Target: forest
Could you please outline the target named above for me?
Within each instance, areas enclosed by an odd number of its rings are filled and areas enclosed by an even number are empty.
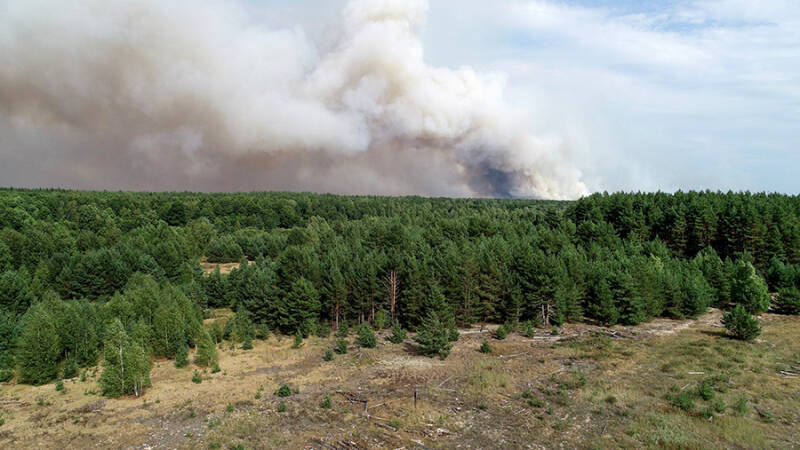
[[[148,375],[153,358],[185,359],[188,348],[196,348],[195,364],[215,366],[215,345],[225,339],[245,344],[271,333],[325,335],[348,326],[418,330],[442,329],[457,340],[457,328],[476,323],[546,326],[582,321],[606,325],[643,323],[657,317],[692,318],[712,307],[757,314],[769,311],[785,314],[800,313],[800,197],[772,194],[703,192],[595,194],[573,202],[405,197],[363,197],[292,193],[248,193],[222,194],[100,192],[4,189],[0,191],[0,381],[40,384],[72,376],[102,360],[105,369],[100,382],[106,396],[137,394],[150,385]],[[235,310],[234,320],[203,327],[204,314],[217,307]],[[202,271],[201,262],[240,262],[229,274]]]

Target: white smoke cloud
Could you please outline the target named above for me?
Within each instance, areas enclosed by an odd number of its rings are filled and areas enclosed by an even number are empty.
[[[418,32],[429,6],[425,0],[352,0],[345,9],[335,45],[316,45],[299,29],[267,29],[240,3],[212,0],[71,1],[7,0],[0,4],[0,185],[55,185],[86,188],[229,190],[280,189],[359,193],[574,198],[587,192],[559,139],[535,137],[526,131],[524,115],[503,103],[504,76],[479,73],[467,67],[456,70],[427,66]]]

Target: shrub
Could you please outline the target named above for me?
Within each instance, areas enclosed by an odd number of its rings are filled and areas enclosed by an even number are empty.
[[[381,330],[385,328],[389,323],[390,319],[389,315],[386,310],[382,309],[377,310],[379,311],[375,314],[374,325],[377,330]]]
[[[4,414],[0,413],[0,426],[3,426],[5,424],[5,420],[3,415]]]
[[[529,338],[533,338],[535,336],[536,332],[536,331],[533,324],[530,320],[523,322],[522,331],[523,335],[524,335]]]
[[[734,309],[723,316],[723,323],[730,333],[737,339],[748,341],[753,339],[760,334],[761,330],[757,320],[749,314],[743,305],[737,305]]]
[[[402,327],[399,322],[396,319],[392,327],[392,333],[389,339],[393,343],[398,344],[404,341],[407,336],[407,332]]]
[[[503,340],[506,338],[507,332],[504,325],[503,327],[502,324],[497,330],[495,334],[495,338],[499,340]]]
[[[265,324],[256,324],[255,327],[255,338],[261,340],[266,340],[270,337],[270,332],[269,327]]]
[[[487,354],[492,352],[492,348],[488,341],[489,340],[484,339],[482,342],[480,349],[480,352],[483,353]]]
[[[332,361],[334,358],[334,353],[332,349],[328,348],[325,351],[323,359],[327,362]]]
[[[796,287],[791,287],[780,290],[774,304],[772,305],[774,310],[778,313],[783,314],[796,315],[800,314],[800,290]]]
[[[375,348],[377,345],[377,339],[375,334],[371,328],[365,323],[361,326],[359,330],[359,334],[357,340],[360,347],[367,348]]]
[[[174,364],[176,368],[180,368],[184,367],[188,365],[188,350],[189,352],[188,346],[183,342],[178,348],[176,352]]]
[[[232,412],[234,411],[234,407],[232,403],[230,402],[229,401],[226,407],[226,412]]]
[[[65,391],[65,387],[62,380],[58,380],[55,385],[55,389],[56,391],[64,393]]]
[[[245,350],[249,350],[253,349],[253,338],[250,334],[246,334],[242,342],[242,349]]]
[[[728,407],[722,399],[716,399],[718,400],[714,401],[712,405],[714,409],[717,413],[724,413]]]
[[[280,402],[278,405],[277,411],[280,413],[285,412],[287,408],[284,402]]]
[[[275,395],[279,397],[287,397],[291,396],[292,392],[289,386],[285,384],[283,384],[275,391]]]
[[[346,319],[343,319],[339,324],[338,328],[335,334],[337,338],[347,338],[349,335],[349,327],[348,323]]]
[[[340,354],[346,354],[347,352],[348,342],[347,340],[343,338],[339,338],[337,341],[336,346],[336,352]]]
[[[292,348],[297,349],[301,348],[304,344],[303,339],[303,335],[299,329],[296,333]]]
[[[737,414],[742,415],[746,414],[748,409],[748,402],[746,396],[742,394],[738,397],[734,406],[734,409]]]
[[[332,402],[331,398],[328,393],[326,393],[323,398],[323,399],[320,404],[320,407],[324,409],[330,409],[332,406]]]
[[[681,410],[689,412],[695,409],[695,404],[693,400],[693,394],[689,391],[683,391],[679,393],[672,393],[668,394],[668,398],[673,406],[681,409]]]
[[[325,322],[321,323],[316,327],[317,331],[316,333],[319,338],[321,338],[325,339],[329,337],[331,333],[331,328],[329,324],[330,323]]]
[[[73,358],[66,358],[62,371],[62,379],[70,379],[76,377],[78,374],[78,368]]]
[[[553,326],[551,333],[553,336],[559,335],[560,332],[558,327],[557,326]]]
[[[191,380],[193,383],[198,384],[202,383],[203,380],[201,375],[199,371],[198,370],[194,370],[193,375]]]
[[[697,393],[703,400],[708,401],[712,400],[715,395],[713,388],[713,380],[709,379],[706,379],[698,385]]]

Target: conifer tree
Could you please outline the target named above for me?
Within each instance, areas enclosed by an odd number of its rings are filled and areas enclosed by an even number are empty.
[[[194,362],[197,366],[212,367],[218,363],[218,352],[214,341],[209,333],[204,330],[200,335],[197,345],[197,350],[195,355]]]
[[[450,341],[450,330],[445,320],[440,317],[441,313],[435,310],[429,310],[423,321],[418,334],[415,339],[419,345],[418,348],[423,355],[431,357],[437,356],[441,359],[445,359],[449,354],[452,348]]]
[[[754,314],[765,312],[769,309],[770,303],[770,299],[766,283],[756,272],[752,264],[743,260],[739,260],[736,264],[733,276],[731,291],[731,302],[735,305],[741,304],[749,313]]]
[[[375,334],[368,324],[363,323],[359,330],[358,340],[358,345],[364,348],[375,348],[377,345],[377,339]]]
[[[392,333],[389,339],[392,343],[398,344],[404,341],[407,336],[407,332],[402,327],[399,321],[395,320],[394,324],[392,328]]]
[[[44,384],[55,378],[58,373],[58,362],[62,353],[62,349],[58,332],[56,319],[47,308],[47,303],[39,303],[32,306],[22,318],[22,329],[17,341],[16,356],[16,361],[18,365],[20,381],[33,384]]]

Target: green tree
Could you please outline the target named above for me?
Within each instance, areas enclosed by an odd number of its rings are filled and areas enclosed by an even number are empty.
[[[194,359],[194,363],[197,365],[207,367],[214,367],[218,362],[218,352],[214,341],[209,333],[204,330],[200,335],[197,345],[197,350]]]
[[[723,324],[736,339],[745,340],[751,340],[758,336],[761,331],[758,322],[747,310],[744,306],[740,304],[723,316]]]
[[[17,342],[16,355],[16,361],[18,365],[20,381],[24,383],[39,384],[47,383],[56,377],[58,373],[58,362],[62,353],[62,349],[57,326],[57,319],[47,303],[39,303],[32,306],[22,318],[22,328]]]
[[[187,366],[189,361],[188,356],[189,348],[185,343],[181,343],[178,347],[175,356],[175,360],[174,364],[176,368],[182,368]]]
[[[407,336],[407,332],[402,327],[399,321],[395,320],[394,324],[392,328],[392,333],[389,339],[392,343],[398,344],[403,342]]]
[[[766,283],[761,276],[756,273],[755,269],[751,263],[740,260],[737,263],[733,275],[731,290],[731,302],[735,305],[742,305],[749,313],[754,314],[765,312],[769,309],[770,303],[770,299]]]
[[[134,394],[138,397],[150,384],[149,374],[151,367],[150,361],[146,358],[144,350],[138,345],[131,341],[122,324],[119,320],[114,320],[107,328],[104,341],[103,364],[104,368],[99,381],[104,396],[115,397]]]
[[[778,294],[773,305],[773,309],[780,314],[785,314],[796,315],[800,314],[800,290],[795,286],[787,288],[781,289]]]
[[[431,357],[437,356],[441,359],[445,359],[449,354],[452,348],[450,341],[450,329],[447,323],[447,317],[443,320],[439,311],[429,310],[422,323],[420,331],[415,339],[419,345],[419,350],[423,355]]]
[[[375,348],[377,345],[377,339],[375,333],[365,322],[359,329],[358,341],[358,345],[364,348]]]

